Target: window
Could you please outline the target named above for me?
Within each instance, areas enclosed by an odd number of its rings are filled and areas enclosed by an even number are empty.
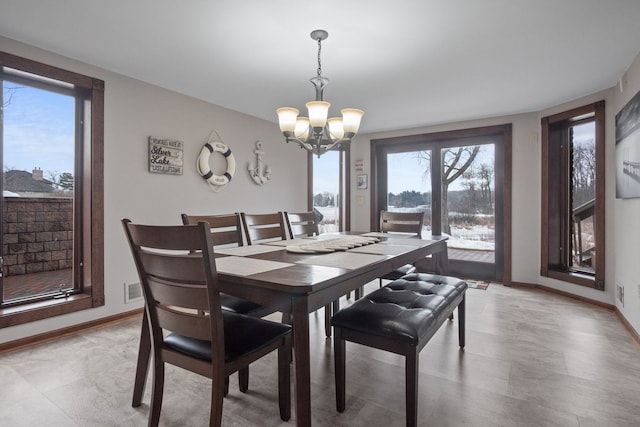
[[[104,305],[103,262],[103,118],[104,85],[103,81],[0,52],[0,104],[2,111],[0,118],[0,160],[3,170],[0,180],[3,192],[0,204],[3,228],[0,234],[0,262],[2,269],[0,280],[0,327],[15,325],[71,312]]]
[[[542,119],[542,228],[541,275],[602,290],[604,289],[604,133],[604,101],[596,103]]]
[[[331,150],[319,157],[309,154],[309,168],[311,176],[310,207],[320,214],[319,228],[321,233],[349,230],[349,220],[350,214],[347,200],[349,200],[349,150],[347,146],[337,150]]]

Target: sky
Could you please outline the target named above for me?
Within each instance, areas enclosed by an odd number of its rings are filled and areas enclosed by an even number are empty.
[[[74,155],[74,97],[68,96],[20,85],[16,90],[8,90],[8,88],[19,86],[9,82],[4,82],[3,90],[4,116],[3,143],[4,169],[15,169],[30,172],[35,168],[43,170],[45,179],[49,177],[50,171],[59,174],[66,172],[73,173]]]

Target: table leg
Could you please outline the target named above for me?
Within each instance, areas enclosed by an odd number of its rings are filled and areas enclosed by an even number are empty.
[[[132,407],[139,407],[141,404],[144,391],[150,358],[151,348],[150,334],[146,311],[145,310],[143,315],[137,365],[136,370],[132,403]]]
[[[309,333],[309,319],[308,302],[305,296],[292,298],[292,318],[294,359],[295,367],[295,384],[296,414],[297,426],[311,426],[310,381],[310,356]]]
[[[444,249],[440,251],[433,254],[434,260],[434,265],[436,273],[442,275],[447,275],[449,270],[448,255],[448,250],[445,242]]]

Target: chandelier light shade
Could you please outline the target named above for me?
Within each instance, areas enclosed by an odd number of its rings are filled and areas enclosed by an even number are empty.
[[[311,33],[311,38],[318,42],[318,61],[317,76],[310,79],[316,90],[315,100],[306,103],[307,117],[299,116],[300,110],[290,107],[283,107],[276,110],[278,116],[280,129],[288,142],[294,142],[306,150],[318,156],[343,144],[349,143],[358,131],[364,111],[354,108],[341,109],[342,117],[329,117],[330,103],[323,100],[323,92],[329,80],[322,76],[321,61],[321,42],[329,36],[325,30],[316,30]]]

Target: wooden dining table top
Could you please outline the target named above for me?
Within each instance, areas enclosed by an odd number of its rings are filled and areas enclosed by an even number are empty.
[[[297,246],[301,240],[317,241],[317,238],[309,238],[262,243],[258,245],[269,249],[265,252],[251,253],[250,246],[234,248],[227,251],[221,249],[216,252],[219,279],[223,282],[229,282],[291,294],[310,294],[332,286],[340,282],[369,271],[382,275],[406,264],[414,262],[420,257],[440,252],[446,245],[447,237],[433,236],[427,239],[398,235],[382,236],[387,233],[344,233],[321,234],[322,239],[345,236],[370,236],[378,239],[378,243],[360,246],[347,250],[328,253],[299,253],[287,251],[287,246],[293,245]],[[223,258],[230,256],[245,258],[246,271],[225,270]],[[251,273],[247,271],[254,260],[262,260],[274,263],[272,269]],[[341,266],[337,259],[356,257],[355,261],[346,260]],[[237,255],[234,253],[243,253],[242,248],[247,248],[247,255]],[[395,250],[385,250],[384,246],[393,246]],[[222,291],[227,292],[223,284]]]

